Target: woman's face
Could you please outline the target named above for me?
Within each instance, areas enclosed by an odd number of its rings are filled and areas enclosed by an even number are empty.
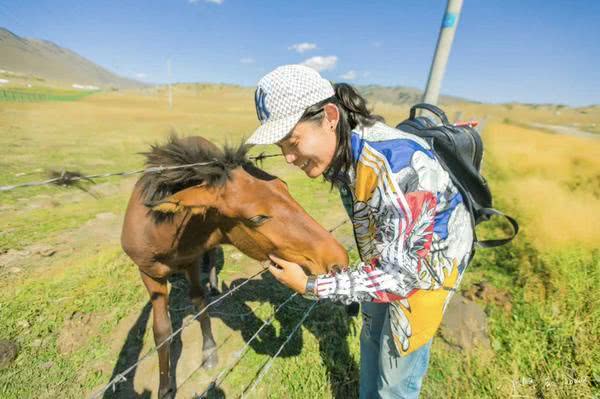
[[[324,117],[319,121],[307,121],[299,122],[288,136],[276,144],[280,147],[285,158],[288,163],[293,164],[303,170],[308,177],[315,178],[323,174],[332,161],[337,146],[336,130],[339,114],[336,106],[332,104],[325,105]]]

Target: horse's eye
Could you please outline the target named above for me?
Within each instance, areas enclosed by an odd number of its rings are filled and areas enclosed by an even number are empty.
[[[251,224],[255,226],[259,226],[265,222],[269,219],[269,217],[264,215],[258,215],[248,219]]]

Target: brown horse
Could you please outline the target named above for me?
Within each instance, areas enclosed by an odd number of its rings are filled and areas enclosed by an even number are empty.
[[[291,197],[284,182],[256,167],[247,157],[248,146],[220,149],[202,137],[179,138],[172,136],[165,145],[152,147],[146,154],[148,167],[179,165],[206,162],[210,164],[144,174],[136,184],[126,212],[121,239],[123,249],[138,266],[152,303],[154,340],[157,345],[164,341],[172,332],[168,309],[167,277],[175,272],[183,272],[190,283],[190,296],[193,303],[202,310],[207,304],[207,293],[200,281],[203,255],[221,244],[231,244],[250,257],[264,262],[270,254],[301,264],[312,274],[323,273],[335,265],[348,265],[348,258],[345,249]],[[159,397],[173,397],[174,391],[170,366],[170,351],[168,343],[158,350],[160,376]],[[208,313],[204,313],[199,319],[203,337],[202,357],[205,368],[214,367],[218,361]]]

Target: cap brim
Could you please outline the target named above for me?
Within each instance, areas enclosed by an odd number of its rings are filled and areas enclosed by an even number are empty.
[[[246,140],[246,144],[273,144],[278,142],[290,133],[290,132],[298,122],[304,113],[302,110],[301,112],[287,116],[287,117],[275,120],[268,121],[256,129],[254,133]]]

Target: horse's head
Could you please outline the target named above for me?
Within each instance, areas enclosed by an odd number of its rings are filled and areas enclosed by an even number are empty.
[[[211,178],[200,179],[200,183],[181,190],[153,204],[153,211],[172,213],[186,212],[207,217],[213,221],[226,239],[244,253],[257,260],[267,260],[269,254],[300,264],[313,274],[319,274],[328,271],[333,265],[348,265],[348,259],[346,251],[333,236],[311,217],[290,195],[286,184],[278,178],[267,173],[248,162],[245,156],[247,148],[242,148],[235,151],[225,149],[223,161],[218,167],[211,165]],[[224,176],[217,176],[219,169]]]

